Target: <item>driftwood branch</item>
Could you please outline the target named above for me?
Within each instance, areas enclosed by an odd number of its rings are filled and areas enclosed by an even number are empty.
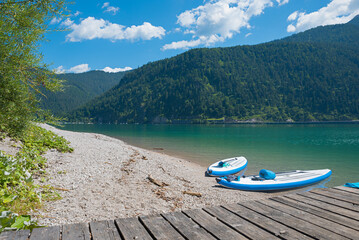
[[[68,189],[56,187],[53,187],[53,189],[57,190],[66,191],[71,191]]]
[[[169,185],[169,184],[162,182],[153,178],[149,175],[148,175],[147,179],[152,183],[160,187],[170,186]]]
[[[184,194],[190,195],[198,197],[202,197],[202,194],[197,192],[185,191],[183,191],[183,195]]]

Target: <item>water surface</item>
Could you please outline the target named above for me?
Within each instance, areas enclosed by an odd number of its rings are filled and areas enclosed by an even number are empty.
[[[245,156],[249,162],[246,174],[258,173],[260,169],[264,168],[276,171],[321,169],[328,168],[332,170],[333,174],[330,181],[325,185],[329,187],[341,185],[347,182],[359,182],[359,124],[324,124],[260,125],[253,125],[65,125],[63,129],[74,131],[99,133],[121,139],[130,144],[152,150],[156,148],[164,148],[163,152],[175,156],[181,157],[200,164],[206,166],[218,160],[235,156]]]

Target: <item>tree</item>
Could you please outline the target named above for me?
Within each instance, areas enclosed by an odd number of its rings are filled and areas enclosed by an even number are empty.
[[[49,31],[48,24],[53,17],[59,17],[63,16],[65,9],[64,1],[60,0],[31,0],[25,1],[5,0],[0,2],[0,131],[5,132],[11,135],[19,135],[30,123],[41,115],[41,109],[37,106],[39,94],[45,90],[55,91],[61,89],[61,81],[56,78],[54,73],[48,69],[48,66],[42,62],[42,56],[39,51],[40,43],[45,40],[45,33]]]

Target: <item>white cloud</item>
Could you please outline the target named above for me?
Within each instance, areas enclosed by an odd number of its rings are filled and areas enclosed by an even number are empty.
[[[287,26],[287,32],[295,32],[296,31],[296,27],[293,25],[291,24]]]
[[[207,46],[209,46],[217,42],[222,42],[226,39],[217,35],[212,35],[210,36],[199,36],[198,39],[196,39],[188,41],[184,40],[176,42],[173,42],[169,44],[164,45],[162,48],[162,50],[176,49],[187,49],[195,47],[202,45]]]
[[[91,70],[91,69],[88,64],[80,64],[69,69],[65,69],[62,65],[58,67],[53,70],[56,74],[71,73],[81,73],[86,72]],[[114,73],[126,71],[132,70],[132,68],[131,67],[117,68],[106,67],[103,69],[101,69],[102,71],[110,73]]]
[[[162,38],[163,35],[165,35],[165,30],[161,27],[156,27],[147,22],[144,22],[143,25],[137,26],[134,25],[125,29],[124,34],[126,39],[138,39],[149,40],[154,37],[157,38]]]
[[[185,28],[184,33],[189,33],[193,35],[193,40],[173,42],[162,47],[162,50],[194,47],[199,45],[203,45],[207,46],[233,37],[233,35],[239,33],[242,28],[251,28],[249,22],[252,17],[262,14],[265,8],[273,7],[275,2],[276,4],[281,5],[288,3],[290,0],[210,0],[204,1],[204,5],[198,7],[184,12],[177,16],[177,22],[181,27]]]
[[[74,20],[73,22],[72,20],[68,18],[60,24],[63,26],[69,27],[72,26],[74,24]]]
[[[79,11],[77,11],[72,15],[76,17],[80,15],[82,13]]]
[[[50,24],[54,25],[52,24],[57,24],[61,22],[62,20],[62,18],[58,18],[57,17],[53,18],[50,22]]]
[[[132,68],[130,67],[118,68],[104,67],[106,68],[102,69],[102,71],[110,73],[114,73],[126,71],[132,70]]]
[[[288,16],[287,20],[289,21],[293,21],[297,19],[298,17],[298,11],[293,12],[291,15]]]
[[[186,29],[184,32],[184,34],[194,34],[197,33],[193,30]]]
[[[89,17],[84,19],[78,24],[73,23],[70,27],[72,30],[72,32],[66,36],[67,40],[73,42],[78,42],[83,40],[102,39],[108,39],[112,41],[125,39],[130,40],[135,40],[140,39],[145,40],[149,40],[153,38],[162,38],[165,34],[165,29],[159,26],[159,27],[154,26],[147,22],[144,22],[143,25],[127,27],[117,24],[101,19],[97,19],[93,17]]]
[[[279,6],[289,3],[289,0],[276,0]]]
[[[245,36],[246,38],[252,35],[252,33],[247,33]]]
[[[195,23],[196,19],[195,18],[195,11],[186,11],[182,13],[178,16],[178,20],[177,23],[178,23],[182,26],[188,27],[192,24]]]
[[[116,14],[119,10],[121,8],[117,7],[114,7],[109,5],[109,2],[105,2],[102,7],[102,9],[105,9],[104,12],[109,12],[113,14],[113,15],[117,15]]]
[[[86,72],[91,70],[91,68],[87,65],[89,64],[82,64],[75,66],[69,69],[67,72],[80,73]]]
[[[176,42],[173,42],[169,44],[164,45],[162,48],[162,50],[175,49],[187,49],[193,47],[199,46],[200,44],[204,44],[199,40],[201,39],[197,39],[197,40],[188,41],[184,40]]]
[[[56,74],[61,74],[66,72],[66,71],[62,65],[53,70]]]
[[[288,21],[294,21],[287,28],[287,32],[297,32],[306,30],[314,27],[335,24],[339,24],[346,23],[359,14],[359,0],[332,0],[328,5],[322,8],[317,11],[309,13],[301,12],[297,11],[293,13],[288,17]]]

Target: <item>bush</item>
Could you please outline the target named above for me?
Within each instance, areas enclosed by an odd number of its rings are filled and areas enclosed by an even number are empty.
[[[16,214],[9,211],[2,211],[0,217],[0,234],[2,231],[11,230],[29,229],[31,230],[37,226],[37,223],[31,220],[31,217],[28,215],[22,215],[20,216]]]

